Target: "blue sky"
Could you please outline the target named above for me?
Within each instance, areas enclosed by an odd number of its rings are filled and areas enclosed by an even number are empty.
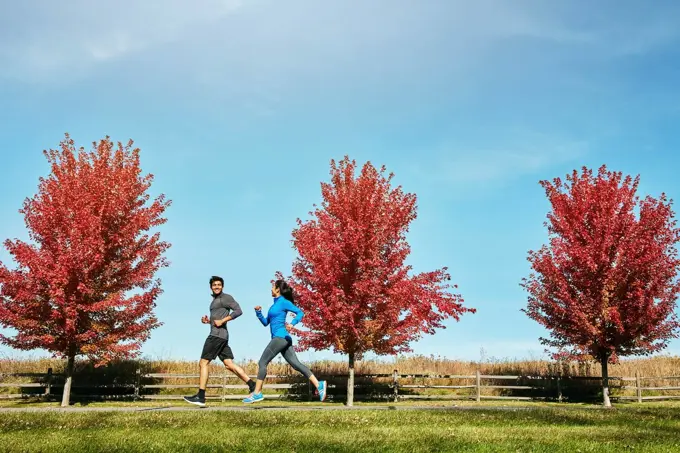
[[[108,135],[121,142],[132,138],[142,150],[142,168],[156,176],[153,193],[165,193],[173,202],[162,235],[174,245],[167,254],[173,265],[160,273],[165,291],[158,303],[157,315],[164,323],[144,346],[144,355],[160,358],[198,359],[207,331],[199,318],[208,311],[210,275],[220,274],[246,314],[229,326],[236,359],[257,358],[268,341],[268,331],[257,322],[251,307],[269,304],[269,281],[276,269],[287,271],[294,256],[289,243],[296,218],[304,216],[320,198],[320,181],[327,179],[330,159],[345,156],[386,165],[406,191],[418,194],[419,215],[409,234],[413,252],[409,260],[417,272],[448,266],[467,304],[479,310],[413,345],[416,353],[460,359],[499,358],[540,357],[542,329],[520,312],[527,300],[518,283],[528,273],[527,250],[539,248],[547,238],[543,223],[549,206],[537,181],[561,176],[586,164],[642,175],[641,194],[680,196],[677,123],[680,118],[680,4],[674,1],[630,2],[459,0],[289,1],[86,1],[54,2],[30,0],[4,3],[0,17],[0,213],[0,239],[27,236],[18,210],[24,198],[35,193],[38,179],[49,171],[41,150],[56,147],[66,131],[82,146]],[[301,353],[305,361],[333,357],[326,350]],[[40,352],[18,353],[0,345],[0,355],[35,356]],[[674,341],[667,352],[680,354],[680,341]],[[11,264],[3,247],[0,259]]]

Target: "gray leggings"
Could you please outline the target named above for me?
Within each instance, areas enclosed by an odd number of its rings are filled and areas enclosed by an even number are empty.
[[[312,373],[308,367],[300,363],[292,346],[292,340],[279,337],[274,337],[265,349],[258,363],[258,371],[257,380],[264,380],[267,374],[267,366],[276,355],[281,353],[284,358],[291,366],[293,368],[304,375],[308,380],[312,375]]]

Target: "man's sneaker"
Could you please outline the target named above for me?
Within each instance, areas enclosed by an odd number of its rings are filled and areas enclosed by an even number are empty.
[[[326,381],[319,381],[319,385],[318,390],[320,401],[324,401],[326,397]]]
[[[252,395],[242,400],[242,402],[246,404],[250,404],[264,400],[263,394],[261,392],[259,393],[255,393]]]
[[[251,381],[248,383],[247,384],[249,388],[249,393],[252,394],[254,393],[256,387],[256,383],[253,381]]]
[[[184,400],[189,403],[192,404],[196,405],[200,407],[205,407],[205,398],[200,398],[197,393],[196,395],[188,397],[184,397]]]

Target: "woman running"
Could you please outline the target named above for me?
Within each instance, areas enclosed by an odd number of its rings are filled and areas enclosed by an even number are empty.
[[[326,396],[326,382],[318,380],[306,366],[299,362],[292,345],[292,339],[289,333],[294,331],[294,326],[301,321],[304,315],[301,309],[294,305],[294,295],[291,287],[284,280],[277,280],[272,287],[271,293],[274,300],[265,318],[261,311],[261,306],[255,307],[257,317],[264,326],[270,325],[271,341],[265,349],[258,363],[258,373],[254,392],[242,401],[246,403],[252,403],[264,400],[262,389],[263,383],[267,373],[267,366],[276,355],[281,353],[285,360],[296,370],[304,375],[318,390],[320,401],[324,401]],[[286,316],[290,311],[296,315],[292,320],[290,324],[286,323]]]

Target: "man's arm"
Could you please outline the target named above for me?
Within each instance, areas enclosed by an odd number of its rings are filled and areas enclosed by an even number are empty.
[[[230,309],[231,313],[223,319],[214,321],[218,327],[228,322],[233,320],[242,315],[242,310],[238,304],[232,296],[228,296],[226,301],[225,301],[223,306]]]
[[[230,315],[226,317],[231,319],[229,320],[233,320],[242,315],[242,310],[240,306],[233,297],[229,296],[226,305],[231,311]]]

